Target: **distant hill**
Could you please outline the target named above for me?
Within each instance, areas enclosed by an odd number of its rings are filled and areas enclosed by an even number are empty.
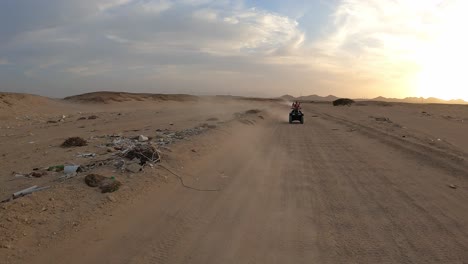
[[[290,101],[298,100],[301,101],[330,101],[330,102],[335,100],[339,98],[338,97],[331,95],[324,97],[317,95],[302,96],[300,97],[294,97],[290,95],[284,95],[279,98]]]
[[[298,100],[307,101],[330,101],[330,102],[338,99],[338,97],[331,95],[327,95],[329,96],[324,97],[317,95],[311,95],[307,96],[302,96],[298,98]]]
[[[160,94],[138,93],[112,92],[103,91],[105,92],[95,92],[72,96],[64,98],[64,100],[69,101],[84,103],[107,103],[116,102],[139,101],[169,101],[167,100],[176,101],[194,101],[199,100],[197,96],[188,95],[180,94]]]
[[[287,101],[291,101],[296,100],[296,98],[290,95],[284,95],[279,98]]]
[[[468,102],[460,99],[456,100],[444,100],[432,97],[431,98],[413,97],[408,97],[403,99],[393,98],[388,98],[380,96],[372,99],[354,99],[357,101],[375,101],[384,102],[407,103],[413,103],[422,104],[420,103],[429,104],[468,104]],[[326,101],[331,102],[340,98],[333,95],[323,97],[318,95],[312,95],[306,96],[296,97],[289,95],[285,95],[279,98],[289,101],[299,100],[302,101],[313,101],[322,102]]]
[[[420,103],[429,104],[468,104],[468,102],[465,101],[460,99],[456,100],[445,100],[437,98],[432,97],[428,98],[418,97],[408,97],[403,99],[391,98],[387,98],[380,96],[378,97],[370,100],[373,101],[391,102],[408,103],[415,103],[422,104]]]

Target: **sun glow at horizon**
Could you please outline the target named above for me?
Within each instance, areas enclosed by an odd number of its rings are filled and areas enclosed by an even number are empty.
[[[442,11],[440,15],[440,19],[434,28],[436,38],[430,41],[426,47],[422,48],[419,52],[417,61],[421,68],[416,77],[416,91],[418,96],[427,97],[435,97],[447,100],[454,99],[462,99],[468,102],[468,82],[465,69],[468,58],[468,36],[462,32],[466,32],[465,26],[468,25],[468,17],[465,13],[468,8],[468,2],[464,1],[456,1],[447,9]]]

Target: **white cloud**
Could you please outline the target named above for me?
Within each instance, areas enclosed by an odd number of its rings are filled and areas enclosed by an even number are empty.
[[[193,17],[196,19],[210,21],[216,21],[218,18],[218,14],[215,10],[209,9],[198,9],[200,10],[195,10],[193,13]]]
[[[97,4],[99,10],[101,11],[105,11],[109,9],[117,7],[130,3],[133,0],[99,0]]]
[[[124,44],[127,43],[131,42],[130,40],[122,38],[118,36],[111,34],[106,34],[105,37],[110,40],[115,42]]]
[[[162,12],[166,11],[172,7],[173,5],[171,1],[167,0],[152,0],[154,1],[150,1],[142,3],[141,6],[144,11],[147,12],[155,14],[158,14]]]
[[[96,60],[92,61],[90,61],[83,65],[79,65],[71,67],[68,68],[64,70],[64,72],[69,73],[75,75],[87,77],[85,76],[93,76],[102,75],[107,73],[111,71],[113,67],[107,63]]]

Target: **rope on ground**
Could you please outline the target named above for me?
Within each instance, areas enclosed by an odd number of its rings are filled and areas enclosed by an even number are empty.
[[[222,190],[220,189],[201,189],[186,185],[184,182],[183,178],[179,175],[168,168],[161,164],[158,164],[159,166],[167,171],[178,178],[179,180],[179,181],[183,187],[189,189],[201,192],[218,192]]]

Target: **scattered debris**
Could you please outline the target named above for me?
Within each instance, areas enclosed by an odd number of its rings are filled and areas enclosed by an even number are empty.
[[[198,152],[194,149],[190,150],[195,153]]]
[[[64,141],[61,146],[64,147],[76,147],[85,146],[87,145],[87,141],[84,139],[80,137],[71,137]]]
[[[16,192],[9,198],[0,202],[1,203],[5,203],[33,193],[48,189],[51,187],[49,186],[43,187],[39,187],[35,185],[26,189]]]
[[[47,172],[43,171],[44,172],[34,171],[28,174],[19,173],[13,172],[14,177],[17,178],[39,178],[43,176],[47,175]]]
[[[98,116],[94,115],[92,115],[87,118],[89,120],[93,120],[98,119]]]
[[[263,120],[265,118],[263,116],[259,115],[258,117]]]
[[[15,178],[27,178],[27,175],[19,173],[13,173]]]
[[[156,136],[157,140],[153,143],[151,137],[147,137],[143,135],[136,137],[125,137],[121,134],[117,134],[102,136],[102,138],[107,138],[109,142],[98,146],[104,148],[105,152],[114,153],[104,160],[95,160],[80,167],[81,171],[91,171],[97,167],[106,166],[111,166],[123,172],[128,171],[133,173],[137,173],[143,170],[145,166],[150,166],[161,161],[161,155],[158,148],[165,149],[171,152],[169,145],[181,140],[187,140],[189,137],[201,134],[211,128],[216,128],[216,126],[205,124],[196,127],[175,132],[168,129],[156,129]],[[64,170],[64,166],[54,166],[49,169],[53,171],[60,171]],[[94,157],[89,153],[81,153],[78,155],[85,157]]]
[[[124,151],[123,156],[128,159],[132,160],[137,159],[140,161],[140,165],[144,165],[147,162],[157,162],[160,160],[160,156],[158,152],[155,147],[149,144],[145,145],[135,146]]]
[[[457,189],[458,187],[457,186],[453,184],[449,184],[448,186],[453,189]]]
[[[59,172],[64,170],[65,166],[63,165],[55,165],[57,166],[52,166],[47,169],[48,171]]]
[[[76,173],[80,170],[80,166],[78,165],[69,165],[64,167],[64,173],[67,174],[71,174]]]
[[[47,172],[43,171],[45,172],[39,172],[36,171],[32,172],[28,175],[31,177],[37,178],[41,178],[43,176],[47,175]]]
[[[141,142],[145,142],[149,140],[149,138],[143,135],[141,135],[138,137],[138,141]]]
[[[137,163],[132,163],[128,165],[127,165],[125,169],[130,172],[133,173],[137,173],[141,171],[142,170],[142,166]]]
[[[92,158],[96,157],[96,153],[78,153],[77,157],[88,158]]]
[[[23,196],[27,195],[40,190],[43,190],[43,188],[39,188],[38,186],[33,186],[28,188],[17,192],[12,195],[13,198],[16,199]]]
[[[88,119],[85,117],[81,117],[77,119],[77,121],[84,120]]]
[[[65,174],[59,177],[56,181],[58,181],[62,182],[70,179],[73,178],[79,174],[76,173],[68,173],[70,174]]]

